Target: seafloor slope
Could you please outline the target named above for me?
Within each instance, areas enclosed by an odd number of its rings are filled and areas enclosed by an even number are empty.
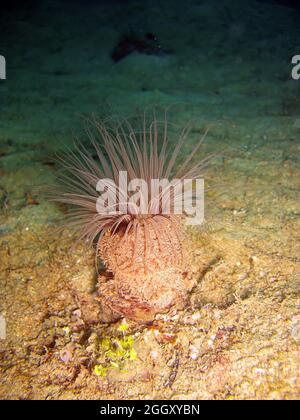
[[[43,399],[80,398],[299,398],[300,384],[299,366],[300,320],[299,236],[300,134],[300,83],[290,78],[290,58],[300,47],[295,11],[272,5],[245,1],[242,6],[229,1],[203,2],[189,1],[175,7],[173,2],[137,2],[124,6],[117,2],[105,6],[92,3],[89,7],[42,3],[38,11],[21,10],[3,24],[6,36],[3,46],[8,65],[7,80],[0,82],[1,109],[0,125],[0,398]],[[152,326],[144,327],[133,324],[99,324],[100,309],[93,297],[95,279],[93,252],[75,241],[68,231],[56,232],[57,222],[64,218],[65,209],[46,202],[35,189],[36,185],[52,183],[56,169],[48,156],[71,140],[71,132],[79,130],[82,122],[76,113],[102,112],[109,105],[112,112],[127,116],[150,104],[164,107],[173,104],[169,117],[180,127],[192,118],[191,140],[195,142],[208,124],[213,123],[203,152],[221,151],[221,156],[213,161],[207,173],[206,184],[214,187],[207,194],[207,227],[191,233],[192,276],[198,281],[185,311],[160,317]],[[110,54],[120,34],[134,26],[145,32],[154,32],[172,53],[157,56],[134,53],[116,63],[111,62]]]

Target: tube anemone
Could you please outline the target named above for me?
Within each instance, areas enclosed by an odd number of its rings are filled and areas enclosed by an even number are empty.
[[[137,320],[150,321],[158,312],[167,312],[171,307],[179,308],[185,304],[190,286],[184,274],[186,268],[185,231],[181,222],[187,214],[177,209],[183,209],[182,181],[188,181],[193,192],[193,181],[203,176],[203,171],[210,157],[200,160],[196,160],[196,155],[203,141],[204,136],[188,156],[178,165],[179,154],[188,137],[189,130],[185,129],[181,132],[177,144],[172,147],[168,141],[168,125],[166,114],[162,121],[158,121],[154,113],[152,120],[148,123],[145,114],[142,119],[139,130],[135,130],[127,119],[112,126],[93,118],[88,119],[86,128],[92,147],[92,152],[82,144],[76,144],[74,149],[66,151],[59,157],[63,168],[59,178],[59,187],[55,194],[55,200],[70,205],[68,225],[73,227],[81,237],[96,245],[96,252],[105,264],[107,271],[113,273],[111,277],[99,275],[98,287],[101,303],[115,313]],[[126,174],[127,185],[120,184],[120,174]],[[158,180],[169,180],[166,184],[157,184]],[[135,187],[128,191],[128,184]]]

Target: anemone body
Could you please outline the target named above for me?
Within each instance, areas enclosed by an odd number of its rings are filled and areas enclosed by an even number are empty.
[[[113,281],[99,281],[99,289],[106,305],[115,311],[127,317],[146,321],[150,320],[159,312],[164,312],[173,307],[182,307],[186,301],[189,286],[183,274],[184,262],[186,253],[182,241],[184,235],[183,230],[174,226],[174,221],[159,216],[145,218],[139,221],[138,233],[132,231],[125,237],[124,231],[120,230],[117,234],[105,233],[100,245],[99,253],[106,265],[114,274]],[[156,222],[160,227],[157,231]],[[162,219],[158,223],[155,219]]]
[[[147,200],[147,208],[142,210],[128,205],[125,212],[120,211],[121,204],[128,204],[131,197],[119,188],[113,211],[103,215],[97,208],[98,191],[97,186],[99,179],[110,179],[117,183],[120,171],[126,171],[129,181],[140,178],[150,184],[151,179],[173,179],[177,182],[202,176],[203,169],[208,159],[194,162],[194,158],[203,138],[177,169],[176,163],[179,152],[187,138],[188,130],[183,130],[176,145],[169,147],[168,140],[168,127],[166,116],[160,124],[155,116],[148,125],[144,116],[140,129],[135,131],[127,120],[111,128],[95,119],[88,121],[87,130],[94,150],[94,154],[81,144],[75,146],[75,150],[70,150],[61,157],[64,170],[60,176],[60,188],[55,194],[55,200],[71,205],[69,225],[75,227],[82,237],[96,244],[97,254],[103,261],[108,272],[112,273],[112,277],[99,276],[98,288],[102,304],[114,312],[130,318],[149,322],[158,312],[164,312],[174,307],[181,307],[185,304],[190,286],[186,279],[186,252],[183,244],[185,236],[182,221],[184,215],[175,214],[173,206],[168,203],[170,187],[158,190],[156,197],[145,197],[140,190],[140,203]],[[179,202],[183,196],[173,190],[172,203]],[[167,201],[169,212],[162,211]],[[109,186],[106,195],[114,195]]]

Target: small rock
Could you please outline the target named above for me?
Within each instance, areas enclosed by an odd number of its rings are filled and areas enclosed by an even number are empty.
[[[300,322],[298,317],[293,317],[292,322],[291,334],[293,338],[296,342],[300,342]]]
[[[71,351],[68,349],[65,349],[61,350],[59,354],[60,358],[60,360],[64,362],[64,363],[68,363],[71,360],[72,356]]]
[[[6,321],[5,317],[1,314],[0,315],[0,338],[1,340],[5,340],[6,338]]]
[[[82,320],[86,323],[89,324],[94,324],[99,322],[100,318],[100,306],[96,300],[95,300],[93,295],[88,293],[81,293],[77,292],[77,297],[76,295],[78,302]]]
[[[76,291],[86,293],[91,293],[95,288],[96,279],[96,275],[94,267],[87,267],[71,279],[72,286]]]

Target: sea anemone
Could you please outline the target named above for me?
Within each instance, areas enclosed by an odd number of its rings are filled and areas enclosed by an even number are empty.
[[[186,216],[185,211],[177,212],[178,208],[182,208],[182,189],[175,188],[183,181],[189,181],[190,199],[193,195],[195,180],[203,176],[203,170],[209,161],[209,157],[196,161],[196,155],[203,141],[203,136],[194,149],[178,164],[179,154],[188,137],[189,129],[185,128],[181,133],[177,144],[172,147],[168,141],[169,129],[166,114],[160,122],[154,113],[149,123],[145,115],[141,118],[140,127],[136,131],[127,119],[114,124],[101,121],[94,117],[87,119],[86,129],[90,139],[90,147],[79,143],[59,156],[63,168],[59,176],[59,189],[55,195],[55,200],[70,205],[68,225],[74,227],[80,238],[84,238],[96,246],[96,255],[104,262],[108,275],[100,274],[98,284],[99,297],[103,306],[118,314],[137,320],[150,321],[158,312],[167,312],[171,307],[180,308],[185,304],[190,286],[185,275],[186,268],[185,231],[182,221]],[[146,188],[135,180],[142,180],[149,186],[161,179],[169,180],[169,184],[160,185],[158,189]],[[120,184],[120,174],[126,174],[127,181],[126,187]],[[131,183],[136,188],[129,192],[126,188]],[[102,206],[99,212],[99,198]]]

